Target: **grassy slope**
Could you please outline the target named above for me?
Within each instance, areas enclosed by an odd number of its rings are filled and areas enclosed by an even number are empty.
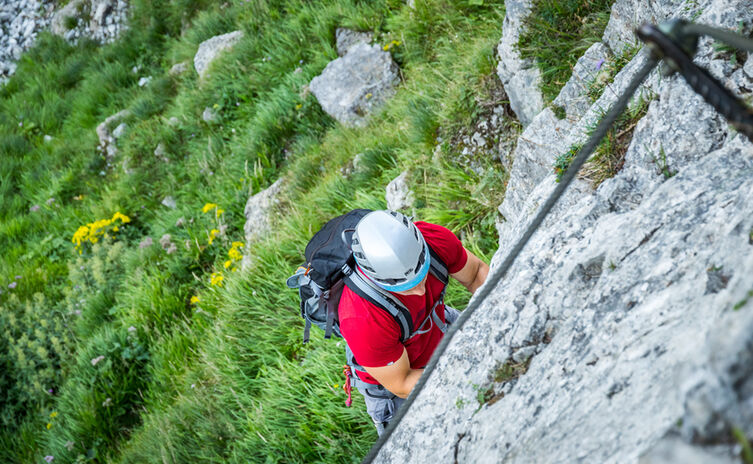
[[[396,0],[367,3],[339,0],[313,6],[308,2],[229,1],[225,7],[206,1],[135,1],[131,30],[116,44],[100,47],[85,42],[74,47],[48,35],[21,61],[17,75],[0,92],[0,252],[2,347],[0,461],[39,462],[48,454],[60,462],[86,461],[101,462],[349,462],[364,454],[375,437],[361,402],[344,409],[339,369],[342,348],[318,338],[305,347],[300,344],[301,326],[293,293],[280,291],[283,280],[300,261],[306,240],[325,219],[354,207],[382,208],[385,183],[408,168],[418,196],[417,218],[445,221],[477,253],[488,258],[496,245],[492,222],[503,192],[504,173],[494,160],[485,160],[480,175],[459,165],[451,146],[445,145],[437,160],[431,157],[437,134],[448,140],[455,131],[471,122],[483,77],[494,71],[493,48],[498,39],[503,9],[489,2],[418,1],[414,12]],[[338,25],[374,31],[379,43],[402,42],[392,51],[404,75],[399,93],[366,129],[350,130],[335,124],[301,88],[335,57],[334,30]],[[289,179],[274,234],[248,250],[255,262],[250,272],[229,272],[222,268],[232,241],[241,240],[245,199],[282,175]],[[211,78],[200,85],[194,72],[172,78],[166,73],[173,63],[190,59],[201,40],[239,28],[247,32],[244,40],[215,66]],[[119,154],[109,165],[97,150],[96,124],[125,107],[132,111],[126,134],[119,142]],[[114,237],[86,245],[78,256],[69,240],[79,226],[112,216],[117,210],[131,218]],[[339,170],[361,152],[364,168],[345,179]],[[204,107],[213,107],[221,120],[212,126],[200,120]],[[461,308],[468,294],[453,286],[447,300]],[[168,232],[177,252],[168,255],[157,243]],[[201,213],[206,202],[218,203],[225,213]],[[160,204],[166,194],[175,197],[178,207],[173,210]],[[209,284],[211,273],[224,273],[223,287]],[[166,148],[167,163],[152,154],[160,142]],[[209,230],[224,228],[224,233],[209,243]],[[144,75],[154,78],[144,89],[135,83]],[[154,245],[138,246],[148,235]]]

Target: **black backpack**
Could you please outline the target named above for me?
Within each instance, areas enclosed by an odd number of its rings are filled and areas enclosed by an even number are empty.
[[[358,295],[389,313],[395,320],[400,328],[403,342],[420,333],[424,323],[415,328],[409,310],[393,295],[362,276],[355,269],[355,260],[350,247],[353,232],[360,219],[372,211],[367,209],[356,209],[329,221],[314,235],[305,248],[306,264],[300,266],[286,282],[288,287],[299,291],[301,316],[306,322],[304,331],[303,342],[308,342],[312,324],[324,329],[326,338],[330,338],[332,334],[341,337],[337,310],[342,292],[345,285]],[[448,278],[447,266],[429,246],[431,257],[430,272],[443,283],[446,289]],[[445,289],[440,296],[424,322],[431,317],[439,322],[433,312],[443,300]]]

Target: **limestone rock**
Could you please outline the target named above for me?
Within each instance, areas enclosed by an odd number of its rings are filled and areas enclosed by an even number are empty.
[[[170,196],[166,196],[162,201],[161,204],[171,209],[176,209],[177,207],[177,203],[174,197]]]
[[[93,30],[108,26],[107,20],[112,11],[117,7],[117,0],[91,0],[91,12],[90,29]]]
[[[602,41],[611,49],[613,53],[618,54],[628,46],[639,43],[634,33],[636,28],[645,23],[651,23],[655,24],[673,17],[681,17],[689,19],[695,16],[698,12],[703,10],[700,2],[687,2],[683,0],[663,0],[659,2],[649,2],[638,0],[617,0],[612,6],[610,19],[603,35]]]
[[[72,0],[54,14],[51,23],[51,32],[64,38],[70,42],[75,43],[82,37],[87,37],[102,43],[109,43],[118,38],[121,32],[127,28],[127,15],[128,5],[125,0]],[[87,24],[83,19],[87,17],[90,19]],[[71,21],[75,27],[69,29]]]
[[[218,121],[218,117],[216,113],[213,109],[209,107],[205,107],[205,108],[202,114],[202,119],[206,122],[210,124],[214,123]]]
[[[394,179],[387,185],[385,199],[386,197],[387,209],[395,211],[399,211],[413,207],[414,197],[407,183],[408,171],[403,171],[398,177]]]
[[[210,65],[222,52],[231,48],[237,44],[242,39],[244,35],[243,31],[238,30],[232,32],[216,36],[202,42],[199,47],[194,57],[194,66],[201,79],[205,77]]]
[[[679,463],[688,464],[705,464],[709,463],[722,464],[733,464],[741,462],[729,456],[729,450],[726,450],[728,455],[722,454],[721,450],[710,449],[706,449],[688,444],[676,436],[670,436],[662,439],[646,453],[639,458],[638,464],[675,464]]]
[[[189,63],[185,61],[183,62],[177,63],[173,65],[169,71],[169,75],[172,76],[177,76],[182,74],[188,71],[188,69]]]
[[[268,188],[250,197],[247,202],[244,211],[246,218],[244,228],[246,244],[244,250],[248,250],[252,244],[271,230],[271,214],[278,203],[278,199],[283,187],[283,179],[281,178],[276,181]],[[251,260],[247,253],[245,253],[241,264],[243,269],[247,269],[251,264]]]
[[[341,58],[343,56],[355,45],[363,43],[368,45],[372,41],[373,35],[371,32],[361,32],[343,28],[336,28],[336,46],[338,54]]]
[[[389,53],[382,50],[378,45],[370,46],[363,42],[352,47],[346,55],[329,63],[321,74],[312,80],[309,87],[325,111],[331,116],[346,126],[365,126],[367,116],[395,93],[395,87],[399,80],[397,67]]]
[[[522,59],[517,49],[517,45],[521,30],[521,24],[530,12],[533,4],[533,0],[509,0],[504,3],[506,11],[502,29],[503,35],[497,49],[499,57],[497,72],[509,98],[511,107],[524,127],[527,126],[544,107],[543,97],[540,92],[541,77],[537,67],[532,61]]]
[[[564,108],[568,118],[576,120],[583,116],[592,104],[587,93],[589,87],[595,80],[599,72],[600,67],[609,57],[609,53],[607,48],[602,42],[597,42],[591,46],[581,58],[577,62],[573,69],[572,76],[560,92],[553,102],[553,105]]]
[[[126,127],[124,121],[129,118],[131,114],[129,110],[123,110],[107,118],[97,126],[96,130],[99,140],[98,148],[103,155],[105,155],[108,160],[113,158],[117,153],[117,148],[115,144],[117,138],[121,136]]]

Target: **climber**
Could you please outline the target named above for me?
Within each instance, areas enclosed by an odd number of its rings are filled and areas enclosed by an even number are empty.
[[[355,272],[383,290],[410,313],[410,333],[391,315],[364,298],[347,286],[343,290],[338,310],[341,332],[346,341],[346,351],[349,364],[355,371],[352,382],[364,396],[368,413],[372,418],[380,435],[413,388],[447,328],[459,315],[458,311],[444,305],[443,298],[448,277],[453,277],[473,293],[483,284],[489,271],[488,265],[466,249],[452,232],[441,226],[425,222],[414,223],[402,214],[392,211],[373,211],[362,218],[355,227],[351,246],[356,263]]]

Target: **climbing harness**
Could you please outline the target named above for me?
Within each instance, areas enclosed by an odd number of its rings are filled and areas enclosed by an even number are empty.
[[[362,462],[366,464],[372,463],[410,408],[415,399],[420,393],[452,339],[505,275],[529,240],[551,210],[617,118],[627,106],[631,98],[643,81],[663,59],[666,64],[668,74],[679,72],[692,88],[722,115],[726,117],[729,123],[753,142],[753,112],[705,70],[695,65],[690,56],[695,54],[699,35],[707,35],[738,48],[753,52],[753,41],[733,33],[711,27],[694,24],[679,20],[672,20],[658,26],[650,25],[641,26],[636,32],[639,38],[646,43],[652,54],[630,82],[622,95],[604,117],[572,162],[553,192],[541,208],[522,236],[501,264],[489,274],[485,283],[473,296],[468,306],[451,326],[437,347],[423,373],[407,399],[388,426],[372,447]]]

